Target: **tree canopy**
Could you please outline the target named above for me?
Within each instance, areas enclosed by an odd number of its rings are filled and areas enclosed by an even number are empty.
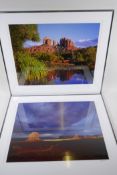
[[[29,24],[25,25],[21,24],[23,25],[11,25],[9,26],[11,38],[13,50],[15,52],[22,50],[23,43],[27,40],[39,41],[40,39],[39,34],[37,30],[37,25],[33,24]]]

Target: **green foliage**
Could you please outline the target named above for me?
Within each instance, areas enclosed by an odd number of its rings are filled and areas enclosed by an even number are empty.
[[[72,52],[64,52],[60,54],[62,55],[61,56],[65,59],[71,59],[73,57]]]
[[[16,57],[16,62],[18,66],[17,65],[18,70],[22,73],[20,74],[23,74],[25,78],[25,80],[29,81],[36,80],[40,80],[47,76],[47,70],[45,64],[43,62],[39,61],[30,55],[29,53],[25,52],[21,51],[23,52],[17,52]]]
[[[87,47],[85,54],[87,61],[88,62],[93,62],[94,64],[96,57],[96,49],[97,51],[96,47],[89,47],[88,49]]]
[[[26,24],[28,25],[11,25],[9,26],[11,38],[13,48],[14,52],[18,51],[22,49],[23,43],[25,40],[29,40],[38,41],[40,40],[39,35],[39,33],[37,31],[37,25],[33,24],[28,24],[30,25]]]
[[[23,43],[27,40],[37,41],[41,41],[40,40],[39,34],[37,29],[37,25],[33,24],[29,25],[23,25],[11,25],[9,26],[12,44],[17,72],[17,73],[21,73],[22,76],[24,76],[25,80],[30,82],[33,81],[40,81],[47,78],[48,72],[47,68],[51,66],[55,66],[59,64],[61,65],[62,61],[64,64],[64,60],[69,60],[70,65],[71,63],[75,65],[87,65],[90,69],[94,69],[97,47],[92,47],[83,49],[75,50],[66,50],[62,48],[58,48],[52,53],[44,51],[37,51],[32,53],[28,53],[23,47]]]
[[[77,63],[81,62],[86,65],[90,67],[88,68],[94,69],[95,62],[96,58],[96,55],[97,47],[88,47],[90,48],[85,48],[78,50],[74,51],[74,56],[75,60]]]
[[[85,58],[83,54],[84,53],[80,53],[82,52],[78,50],[79,51],[75,51],[74,56],[76,61],[79,62],[85,62]]]
[[[40,61],[47,62],[59,61],[59,57],[55,54],[53,53],[39,52],[35,52],[37,53],[34,53],[31,55]]]

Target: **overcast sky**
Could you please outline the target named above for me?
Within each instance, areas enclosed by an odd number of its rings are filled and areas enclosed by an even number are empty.
[[[53,137],[65,136],[80,135],[102,135],[102,134],[97,114],[94,103],[92,102],[60,102],[62,103],[56,102],[49,102],[51,103],[45,102],[46,103],[39,102],[41,103],[31,103],[19,104],[18,111],[17,110],[16,120],[14,128],[14,136],[15,136],[19,137],[24,136],[24,137],[31,132],[37,131],[38,132],[43,136],[41,137],[48,137],[46,136]]]

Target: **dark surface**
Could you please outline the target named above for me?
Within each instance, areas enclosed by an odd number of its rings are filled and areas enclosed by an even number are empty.
[[[108,159],[108,155],[106,149],[103,138],[88,138],[86,139],[75,140],[59,141],[48,141],[30,142],[24,141],[20,139],[21,140],[12,140],[11,143],[8,155],[7,162],[20,162],[39,161],[58,161],[67,159],[64,157],[69,154],[70,158],[70,160],[85,160],[104,159]]]

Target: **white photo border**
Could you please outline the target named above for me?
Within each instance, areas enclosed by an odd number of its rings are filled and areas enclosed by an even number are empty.
[[[117,156],[116,142],[113,135],[111,126],[110,125],[104,106],[103,101],[100,95],[84,95],[76,96],[78,95],[72,96],[74,95],[70,96],[41,96],[19,97],[13,97],[11,100],[3,130],[0,143],[0,157],[1,171],[5,174],[7,175],[9,173],[9,169],[12,175],[16,175],[16,172],[23,173],[31,175],[35,173],[36,174],[50,175],[54,175],[55,171],[66,175],[70,170],[69,174],[74,174],[77,170],[81,175],[85,175],[88,171],[89,174],[94,174],[96,170],[97,174],[98,174],[104,171],[108,175],[109,175],[110,171],[110,166],[112,171],[114,171],[116,166]],[[39,162],[6,162],[7,158],[13,130],[13,128],[16,116],[17,108],[19,103],[51,102],[62,102],[71,102],[78,101],[76,102],[87,101],[93,101],[95,105],[99,120],[103,135],[104,140],[106,147],[108,153],[109,159],[101,160],[84,160],[86,161],[78,160],[74,160],[69,162],[69,163],[65,161]]]
[[[106,57],[107,51],[110,32],[112,17],[113,11],[87,11],[81,12],[71,11],[73,12],[63,11],[65,12],[55,11],[57,12],[24,13],[8,13],[0,14],[0,18],[1,24],[0,31],[1,41],[5,62],[10,86],[12,94],[15,95],[54,95],[75,94],[95,94],[100,92],[101,88]],[[56,23],[100,23],[100,27],[97,50],[95,68],[94,75],[92,84],[87,84],[67,85],[20,85],[18,84],[17,75],[14,58],[13,53],[12,45],[10,36],[9,27],[10,24],[39,24],[39,23],[43,24]]]

